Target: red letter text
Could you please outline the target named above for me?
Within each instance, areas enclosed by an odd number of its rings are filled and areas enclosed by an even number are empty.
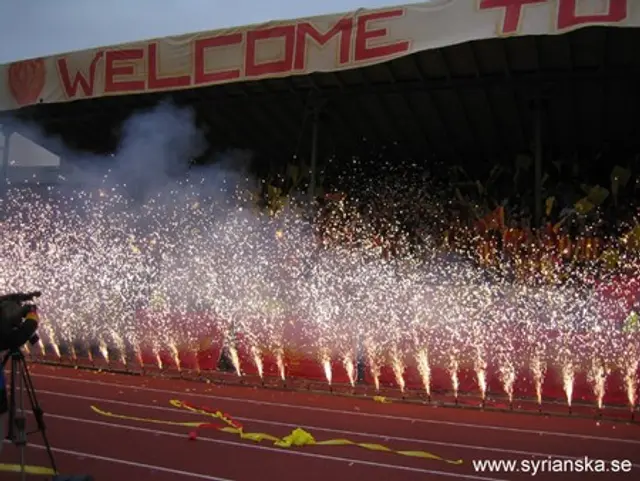
[[[66,96],[71,99],[76,97],[78,94],[78,88],[80,88],[86,97],[90,97],[94,95],[95,75],[98,61],[102,58],[104,52],[97,52],[90,64],[89,70],[88,79],[83,75],[81,71],[76,71],[72,81],[66,58],[61,58],[57,60],[58,70]]]
[[[587,15],[580,15],[576,12],[577,0],[558,0],[558,8],[557,29],[561,30],[574,27],[579,25],[605,23],[615,23],[623,21],[627,16],[627,0],[608,0],[608,8],[607,13]]]
[[[280,26],[247,32],[247,41],[245,57],[245,72],[247,77],[254,77],[273,74],[277,74],[291,71],[293,63],[295,40],[295,27],[291,25],[289,26]],[[258,63],[257,55],[257,45],[259,41],[275,39],[280,39],[281,37],[284,41],[284,59]]]
[[[194,83],[198,85],[203,84],[209,84],[219,82],[229,81],[240,77],[240,69],[233,69],[224,71],[210,72],[206,72],[206,65],[205,58],[207,48],[213,48],[241,44],[243,37],[241,32],[232,34],[196,40],[195,45],[195,74]]]
[[[364,61],[379,58],[389,57],[409,50],[410,45],[410,41],[402,41],[385,45],[369,46],[368,42],[373,39],[377,39],[384,38],[388,33],[388,28],[381,28],[368,30],[369,22],[399,17],[403,15],[404,9],[398,9],[394,10],[367,14],[358,17],[357,22],[354,61]]]
[[[504,8],[504,17],[500,33],[505,34],[512,34],[517,32],[522,16],[522,7],[529,4],[537,4],[546,3],[548,0],[481,0],[479,6],[480,10],[499,8]]]
[[[158,47],[157,43],[151,43],[148,47],[148,89],[169,89],[189,86],[191,80],[189,75],[161,77],[159,76]]]
[[[298,24],[296,31],[296,35],[294,68],[297,70],[305,70],[307,46],[306,39],[308,35],[314,42],[320,46],[324,46],[333,38],[340,35],[339,64],[341,65],[349,62],[351,36],[353,28],[353,21],[350,17],[339,20],[328,32],[324,33],[319,32],[311,23],[306,22]]]
[[[145,82],[142,80],[117,80],[117,76],[130,76],[135,74],[135,70],[134,66],[130,64],[118,65],[119,62],[129,62],[144,59],[144,49],[127,49],[129,50],[108,51],[105,56],[105,92],[113,93],[120,92],[131,92],[140,91],[145,89]]]

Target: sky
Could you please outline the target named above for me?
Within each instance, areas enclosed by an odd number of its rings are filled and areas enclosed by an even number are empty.
[[[146,39],[262,22],[271,20],[295,18],[322,14],[343,12],[363,7],[375,8],[397,4],[418,3],[410,0],[189,0],[0,0],[0,64],[31,58]]]

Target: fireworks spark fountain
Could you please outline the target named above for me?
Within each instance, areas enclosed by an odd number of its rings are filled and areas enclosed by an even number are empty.
[[[487,394],[486,362],[492,358],[499,366],[505,391],[512,400],[517,356],[509,342],[509,319],[500,317],[501,313],[514,314],[505,309],[496,310],[497,320],[490,320],[497,333],[491,344],[480,312],[487,307],[477,301],[486,294],[474,293],[474,285],[438,290],[423,287],[431,274],[427,270],[422,279],[395,283],[397,294],[390,295],[389,267],[369,263],[359,267],[349,260],[350,295],[345,295],[345,282],[325,263],[315,264],[316,270],[311,279],[300,276],[290,287],[288,306],[275,309],[269,299],[278,298],[279,281],[268,280],[278,261],[269,257],[269,244],[263,235],[245,248],[255,253],[249,257],[237,247],[239,237],[247,237],[249,226],[245,220],[232,219],[211,229],[212,238],[194,236],[187,219],[178,233],[151,232],[144,235],[129,213],[122,213],[122,221],[117,221],[119,196],[100,198],[107,206],[89,208],[81,227],[74,221],[76,215],[39,219],[43,213],[55,211],[46,199],[15,193],[14,204],[35,206],[26,213],[41,225],[57,223],[57,229],[70,229],[72,233],[57,236],[61,239],[54,250],[47,248],[48,266],[38,269],[26,264],[31,278],[48,278],[51,267],[68,274],[66,280],[77,288],[69,289],[59,280],[51,284],[50,296],[61,300],[52,304],[43,299],[44,341],[59,357],[58,335],[76,359],[75,346],[97,344],[102,357],[108,360],[110,347],[124,355],[126,341],[141,362],[140,346],[150,346],[158,367],[166,367],[160,352],[167,351],[175,366],[180,368],[179,347],[198,340],[209,329],[206,324],[214,322],[218,333],[226,333],[227,347],[236,373],[241,374],[240,360],[234,340],[239,332],[251,341],[250,351],[260,375],[264,375],[262,361],[264,349],[275,354],[279,377],[285,378],[284,347],[296,339],[286,338],[282,320],[294,313],[301,318],[302,325],[316,341],[318,355],[328,381],[332,380],[330,346],[335,347],[353,386],[355,382],[353,345],[360,332],[365,332],[363,347],[375,384],[379,390],[380,369],[389,351],[396,382],[404,390],[405,361],[400,354],[406,344],[407,329],[424,329],[419,325],[433,319],[431,339],[437,339],[440,332],[448,332],[443,343],[411,344],[424,389],[430,395],[431,372],[429,364],[449,350],[450,383],[456,397],[460,386],[458,373],[464,358],[463,346],[467,343],[475,349],[475,369],[482,398]],[[556,311],[554,323],[568,338],[573,333],[571,312],[559,313],[554,296],[561,295],[562,302],[580,304],[582,297],[546,291],[535,308],[536,314]],[[210,316],[192,326],[186,334],[171,319],[171,313],[192,309],[183,300],[185,291],[206,299]],[[528,366],[533,372],[537,399],[541,404],[546,349],[535,349]],[[568,348],[560,361],[567,401],[570,405],[577,360]],[[556,345],[561,350],[561,342],[538,326],[525,342],[531,346]],[[2,257],[8,259],[26,259],[26,251],[10,248],[25,239],[18,235],[3,248]],[[307,323],[298,309],[291,307],[291,299],[310,299],[315,313]],[[94,306],[83,299],[92,299],[81,286],[91,291],[118,292],[119,302],[110,301],[106,295]],[[407,311],[405,299],[409,291],[418,298],[429,298],[433,301]],[[115,221],[129,226],[136,234],[110,232],[101,224]],[[146,293],[155,292],[165,305],[148,298],[149,314],[141,317],[130,314],[134,307],[143,313]],[[625,367],[630,403],[635,402],[633,366]],[[197,211],[190,207],[185,213],[202,226],[201,217],[207,213],[202,204]],[[161,216],[153,209],[168,210],[155,201],[146,211],[147,219]],[[187,242],[200,254],[178,253],[177,248]],[[310,242],[301,235],[291,234],[290,243]],[[596,335],[585,340],[594,347],[591,356],[596,356]],[[101,270],[87,268],[92,258],[101,264]],[[270,284],[277,286],[268,293],[256,287]],[[463,319],[472,319],[470,331],[459,322]],[[196,273],[200,282],[194,287],[189,273]],[[265,256],[256,260],[259,241]],[[174,238],[171,242],[156,240],[162,235]],[[135,237],[136,251],[131,250],[130,237]],[[407,327],[406,318],[419,319]],[[338,270],[345,278],[344,261]],[[261,230],[269,226],[255,225],[251,229]],[[125,287],[122,272],[129,272]],[[621,342],[613,339],[613,352]],[[604,394],[601,388],[598,395],[601,405]],[[429,269],[450,267],[431,264]],[[485,287],[498,292],[502,286]],[[357,296],[365,300],[359,304],[354,300]],[[468,271],[460,276],[474,277]],[[106,258],[118,259],[111,264]],[[128,241],[115,242],[114,237]]]
[[[104,339],[100,338],[98,338],[98,349],[104,360],[108,365],[110,362],[109,354],[107,345]]]
[[[381,363],[379,359],[379,352],[377,348],[376,350],[376,345],[370,337],[366,337],[364,342],[364,346],[367,360],[370,370],[376,392],[380,390],[380,375]]]
[[[282,348],[278,348],[275,350],[276,362],[278,371],[280,378],[283,383],[286,382],[286,371],[284,361],[284,353]]]
[[[343,365],[348,376],[349,382],[352,387],[355,387],[356,379],[356,368],[353,355],[354,354],[348,353],[343,356]]]
[[[569,408],[569,412],[572,413],[573,394],[575,378],[575,368],[573,362],[567,359],[561,366],[562,379],[563,387],[566,397],[567,404]]]
[[[610,383],[609,371],[621,371],[628,403],[632,410],[637,403],[639,344],[637,331],[623,335],[610,322],[615,316],[600,309],[606,302],[592,295],[594,288],[583,282],[561,286],[486,278],[483,270],[469,261],[444,257],[438,249],[427,247],[423,259],[412,253],[387,260],[381,253],[385,240],[373,242],[368,232],[371,222],[362,222],[363,241],[332,247],[319,243],[307,214],[288,207],[277,217],[251,212],[238,192],[256,183],[218,170],[201,180],[194,175],[178,182],[168,182],[166,176],[146,183],[143,176],[160,169],[133,163],[137,167],[114,171],[115,178],[86,174],[87,182],[32,191],[12,188],[0,202],[3,232],[0,262],[16,267],[11,279],[0,273],[0,288],[5,291],[22,290],[24,286],[47,286],[42,301],[42,340],[38,349],[60,358],[62,346],[74,362],[98,347],[96,355],[113,364],[117,352],[123,364],[153,362],[160,368],[185,369],[181,355],[186,350],[196,354],[205,338],[224,350],[239,377],[254,364],[260,378],[275,374],[285,383],[291,365],[288,353],[294,351],[316,360],[330,386],[345,372],[350,386],[356,384],[356,362],[364,358],[376,390],[395,382],[401,392],[410,391],[410,367],[419,371],[418,385],[429,396],[438,389],[452,389],[456,402],[465,381],[462,372],[474,372],[483,402],[486,398],[494,366],[510,403],[517,394],[519,369],[530,370],[539,406],[552,381],[549,369],[560,375],[568,407],[572,406],[577,372],[590,371],[596,404],[602,409]],[[155,134],[147,121],[131,130],[141,139],[135,144],[131,133],[115,158],[128,166],[133,156],[160,157],[162,165],[186,154],[184,136],[192,142],[193,132],[186,132],[182,116]],[[337,211],[343,221],[358,224],[343,204]],[[331,233],[347,238],[344,222]],[[393,379],[385,380],[384,367],[390,367]],[[143,189],[127,187],[141,182]],[[389,237],[400,235],[390,227]]]
[[[428,401],[431,397],[431,366],[430,368],[428,349],[426,348],[422,348],[417,352],[416,359],[418,369],[422,382]]]
[[[241,367],[239,356],[236,347],[232,345],[228,345],[228,351],[232,365],[234,369],[237,376],[240,377],[242,376],[242,372]]]
[[[394,344],[391,350],[391,363],[394,374],[395,379],[397,383],[401,393],[404,393],[406,386],[405,379],[404,381],[405,364],[403,359],[399,352],[397,344]]]
[[[476,345],[475,352],[476,353],[474,361],[474,370],[476,374],[478,386],[480,391],[481,398],[481,402],[484,404],[486,400],[487,390],[487,364],[483,350],[481,345]]]
[[[508,357],[502,357],[502,359],[499,359],[499,367],[500,377],[503,385],[503,389],[508,398],[509,403],[511,408],[513,408],[514,392],[514,387],[516,376],[516,370],[513,361]]]
[[[110,332],[113,343],[120,355],[120,361],[125,367],[127,363],[126,350],[126,346],[124,340],[121,335],[117,332],[111,328]]]
[[[623,378],[629,407],[632,413],[632,419],[638,402],[638,373],[640,366],[640,348],[632,336],[626,335],[624,340],[625,346],[622,352],[620,363],[623,367]]]
[[[535,352],[532,357],[530,363],[530,369],[533,375],[533,379],[536,398],[539,407],[541,408],[542,404],[543,397],[543,388],[545,373],[546,369],[539,352]]]
[[[453,391],[454,397],[456,404],[458,403],[458,397],[460,384],[459,379],[459,362],[458,357],[456,352],[451,352],[450,359],[449,370],[451,378],[451,387]]]
[[[602,359],[593,358],[592,360],[591,367],[588,373],[588,377],[593,386],[593,391],[596,398],[596,405],[599,412],[602,410],[606,387],[606,382],[608,371]]]

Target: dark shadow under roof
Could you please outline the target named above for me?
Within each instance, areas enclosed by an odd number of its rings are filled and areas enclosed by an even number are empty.
[[[509,157],[531,148],[533,124],[532,102],[542,98],[545,148],[555,155],[568,155],[577,151],[595,151],[611,145],[630,151],[640,151],[640,122],[636,121],[640,95],[640,29],[592,27],[557,36],[536,36],[483,40],[419,53],[378,65],[356,70],[233,84],[173,93],[115,97],[32,107],[18,112],[19,117],[36,123],[74,147],[97,152],[110,151],[117,145],[119,125],[136,110],[147,108],[166,98],[196,108],[198,122],[207,127],[210,140],[216,148],[238,147],[252,149],[272,159],[287,159],[296,154],[306,156],[309,150],[312,106],[321,104],[320,149],[322,155],[358,155],[391,144],[410,155],[451,159],[471,156],[489,159]]]

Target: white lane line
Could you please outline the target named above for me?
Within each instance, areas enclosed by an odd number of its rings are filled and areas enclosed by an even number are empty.
[[[518,450],[472,445],[413,438],[409,438],[363,432],[359,432],[308,425],[301,426],[296,424],[253,418],[233,416],[237,420],[245,422],[252,422],[257,424],[277,426],[290,428],[303,427],[311,431],[334,433],[342,435],[387,440],[417,444],[449,447],[484,452],[491,452],[524,456],[565,459],[582,459],[582,457],[569,456],[565,455]],[[174,408],[161,406],[141,404],[118,400],[68,394],[42,390],[38,390],[39,394],[82,400],[89,402],[111,404],[135,408],[174,413],[179,413],[191,416],[198,416],[194,413]],[[640,464],[632,464],[636,468],[640,468]]]
[[[540,435],[596,441],[609,442],[640,445],[640,439],[628,439],[579,434],[573,433],[515,428],[448,421],[414,418],[407,417],[332,409],[255,400],[190,392],[183,392],[113,383],[84,379],[71,378],[33,373],[32,376],[56,380],[104,386],[115,388],[136,390],[180,397],[188,397],[206,399],[214,399],[223,401],[285,408],[290,409],[365,417],[405,422],[460,427],[501,432],[512,432],[521,434]]]
[[[64,454],[81,458],[91,459],[138,468],[168,473],[186,477],[201,479],[209,481],[235,481],[228,478],[222,478],[209,475],[174,469],[170,468],[114,458],[102,456],[95,454],[52,447],[52,452],[57,453]],[[27,446],[33,448],[43,450],[47,448],[43,445],[29,443]],[[4,443],[10,443],[10,441],[5,440]]]

